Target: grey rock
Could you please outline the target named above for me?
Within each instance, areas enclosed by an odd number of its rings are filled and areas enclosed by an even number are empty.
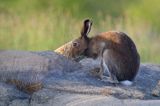
[[[155,88],[153,89],[152,94],[153,96],[160,97],[160,80],[159,80]]]
[[[10,106],[29,106],[29,100],[27,99],[22,100],[20,99],[15,99],[17,100],[13,100],[11,103],[11,104],[8,105]]]
[[[101,80],[91,75],[90,74],[90,70],[95,68],[99,66],[99,63],[90,59],[83,59],[78,63],[68,59],[65,57],[57,54],[51,51],[36,52],[14,51],[9,51],[9,57],[5,60],[5,59],[0,52],[0,63],[4,63],[0,65],[0,72],[1,76],[6,69],[10,71],[7,71],[8,76],[13,76],[13,73],[19,73],[19,76],[28,77],[21,80],[23,81],[27,80],[28,81],[32,80],[32,78],[27,76],[23,76],[26,74],[21,74],[21,72],[25,72],[29,75],[34,73],[29,73],[29,71],[36,71],[38,75],[36,78],[42,83],[43,87],[42,89],[37,91],[30,95],[18,90],[15,86],[6,84],[4,80],[1,78],[0,89],[0,106],[9,106],[7,105],[14,106],[28,106],[26,105],[33,106],[74,106],[85,106],[83,105],[92,106],[98,106],[96,105],[103,106],[109,105],[120,106],[139,106],[143,105],[150,106],[150,105],[159,106],[160,102],[160,97],[152,94],[155,89],[160,89],[157,86],[158,82],[160,79],[160,66],[152,64],[141,64],[139,72],[136,78],[135,77],[134,85],[127,87],[128,86],[116,85],[116,86],[104,80]],[[18,59],[14,65],[13,64],[14,58]],[[43,68],[35,68],[37,67],[41,67],[44,66]],[[17,56],[17,53],[21,55]],[[11,63],[13,65],[7,65]],[[7,52],[5,55],[8,56]],[[5,61],[7,64],[4,64]]]
[[[0,83],[0,106],[4,106],[9,105],[12,101],[16,99],[20,100],[20,101],[24,99],[28,99],[30,96],[31,95],[25,94],[25,93],[18,90],[17,89],[15,86],[9,85],[4,83]]]
[[[27,84],[28,83],[36,82],[40,82],[43,78],[45,73],[48,71],[49,59],[43,57],[29,52],[21,51],[11,51],[7,50],[9,51],[0,51],[0,80],[2,81],[6,81],[14,79],[22,81]]]

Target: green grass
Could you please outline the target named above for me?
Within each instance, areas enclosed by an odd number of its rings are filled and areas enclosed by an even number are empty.
[[[141,61],[144,62],[160,63],[160,48],[159,44],[160,40],[160,30],[156,30],[160,28],[160,18],[157,13],[160,9],[158,3],[160,2],[156,0],[137,0],[130,2],[130,0],[102,0],[100,3],[95,0],[86,0],[82,2],[81,1],[67,0],[64,1],[60,0],[14,0],[0,0],[0,49],[32,50],[53,50],[67,42],[79,36],[83,20],[83,19],[87,18],[91,18],[93,21],[93,27],[91,31],[90,35],[111,30],[117,30],[126,32],[133,40],[136,44],[141,57]]]

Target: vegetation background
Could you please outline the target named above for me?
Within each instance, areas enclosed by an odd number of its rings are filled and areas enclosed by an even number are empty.
[[[0,0],[0,49],[2,50],[6,49],[29,50],[53,50],[67,42],[79,36],[83,20],[90,17],[93,21],[93,27],[90,36],[91,36],[97,33],[112,30],[117,30],[126,32],[134,41],[136,44],[139,52],[141,56],[141,61],[144,62],[160,63],[160,5],[160,0]]]

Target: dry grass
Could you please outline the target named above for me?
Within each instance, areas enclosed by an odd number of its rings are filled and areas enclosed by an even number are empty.
[[[61,45],[67,42],[76,37],[80,36],[80,32],[82,23],[83,20],[79,20],[73,19],[71,14],[70,13],[66,13],[62,16],[61,12],[49,11],[45,13],[36,13],[25,16],[23,15],[13,14],[9,14],[1,13],[0,16],[0,43],[1,41],[0,49],[10,49],[31,50],[53,50],[57,48]],[[143,62],[147,62],[160,63],[160,48],[159,44],[160,38],[159,33],[153,29],[151,24],[144,22],[146,21],[132,19],[128,17],[122,18],[118,18],[113,20],[111,16],[106,16],[106,18],[103,17],[100,21],[93,23],[93,27],[91,32],[90,35],[93,35],[97,33],[112,30],[117,30],[126,32],[134,41],[136,44],[141,57],[141,61]],[[55,16],[54,12],[57,14]]]

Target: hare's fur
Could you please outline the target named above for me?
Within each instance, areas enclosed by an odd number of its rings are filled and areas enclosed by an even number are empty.
[[[88,50],[86,51],[86,55],[94,58],[101,57],[102,59],[101,65],[102,73],[106,72],[105,71],[109,72],[109,75],[113,81],[117,82],[118,81],[126,81],[124,80],[133,81],[138,71],[140,62],[140,58],[135,45],[133,41],[124,33],[122,32],[110,31],[108,32],[102,33],[95,36],[91,38],[90,39],[88,47]],[[128,85],[130,84],[125,84]]]

